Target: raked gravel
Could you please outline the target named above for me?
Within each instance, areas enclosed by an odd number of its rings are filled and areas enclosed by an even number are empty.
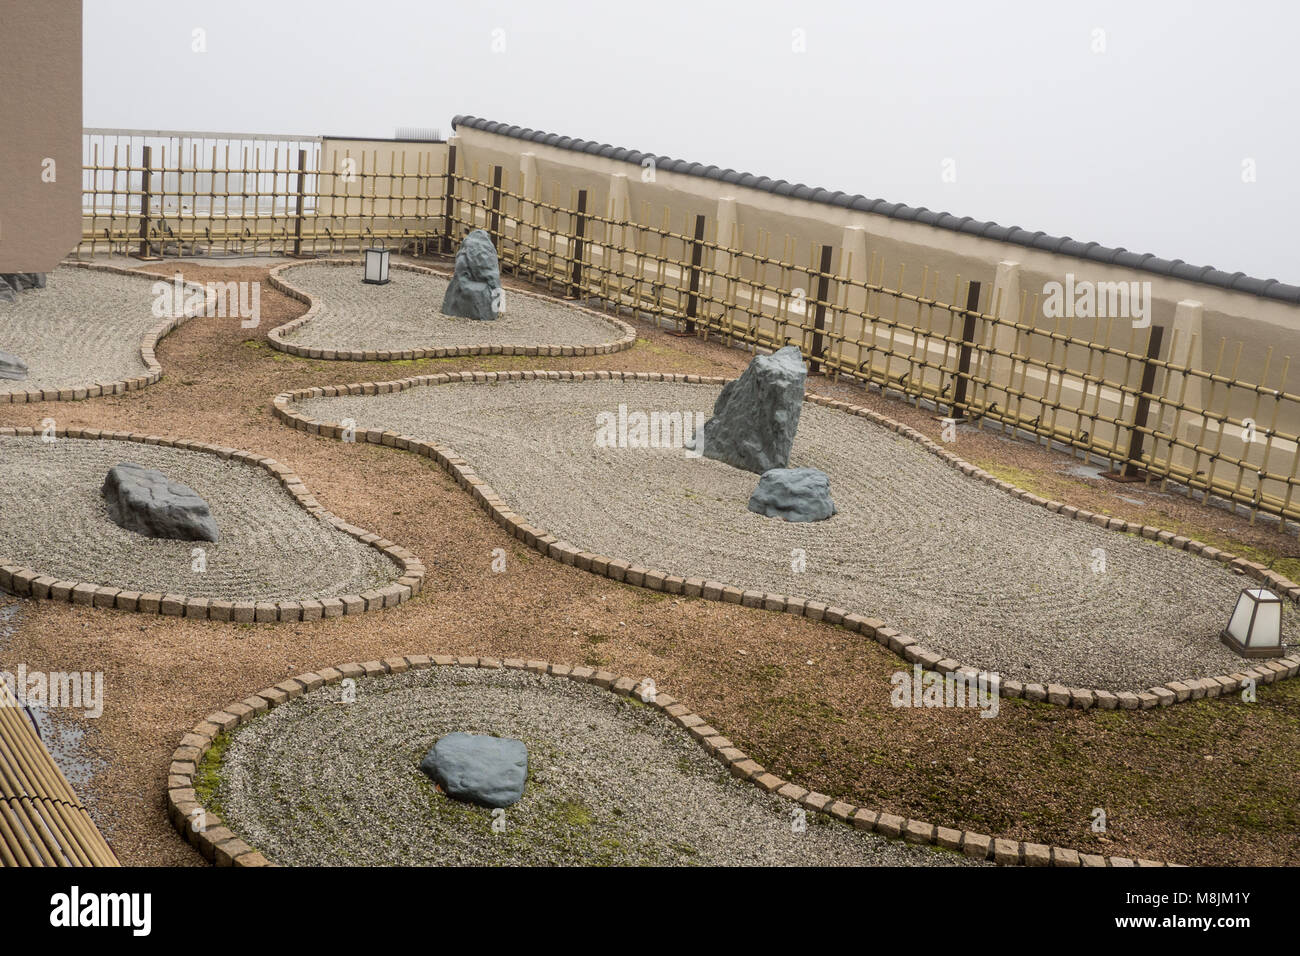
[[[215,599],[272,601],[332,597],[356,593],[392,582],[400,575],[397,566],[383,554],[311,516],[273,477],[259,467],[186,450],[128,442],[60,438],[50,443],[32,438],[0,438],[0,563],[24,566],[53,577],[145,592],[172,593]],[[109,468],[125,460],[159,470],[173,480],[189,485],[207,501],[220,530],[218,543],[156,539],[121,528],[110,519],[100,490]],[[195,571],[194,548],[203,548],[206,571]]]
[[[21,381],[0,380],[0,392],[85,387],[100,382],[116,382],[148,373],[148,369],[141,356],[142,338],[165,319],[154,316],[152,286],[159,276],[128,276],[72,267],[61,267],[48,274],[45,289],[26,290],[12,303],[0,302],[0,350],[16,354],[28,363],[28,376]]]
[[[639,701],[571,680],[519,671],[443,667],[357,681],[354,702],[344,704],[340,685],[326,686],[273,709],[234,733],[223,757],[215,800],[224,823],[274,862],[284,865],[958,865],[972,862],[957,853],[907,845],[807,812],[799,833],[795,804],[734,778],[681,729]],[[445,797],[419,768],[420,760],[438,738],[455,730],[521,739],[529,749],[529,774],[524,797],[498,816],[503,832],[493,831],[494,811]]]
[[[625,335],[621,327],[589,313],[552,300],[504,291],[505,311],[497,320],[485,321],[446,316],[439,312],[448,280],[434,275],[394,268],[390,273],[390,282],[384,285],[364,284],[360,267],[308,264],[285,270],[281,277],[292,286],[307,293],[320,308],[316,317],[285,336],[285,340],[300,346],[329,349],[374,350],[406,350],[424,348],[489,346],[595,346],[615,343]]]
[[[794,524],[753,514],[745,508],[759,477],[713,460],[687,457],[680,449],[596,448],[597,414],[619,410],[711,412],[718,386],[663,383],[529,382],[437,385],[372,396],[330,397],[301,402],[301,412],[324,422],[353,417],[361,429],[380,428],[451,445],[521,516],[577,547],[675,574],[822,601],[880,619],[962,663],[997,672],[1005,679],[1137,691],[1168,681],[1232,673],[1245,664],[1217,638],[1246,579],[1215,562],[1137,537],[1065,518],[962,475],[917,444],[860,418],[805,403],[790,463],[825,470],[839,514],[824,522]],[[1284,640],[1296,640],[1295,613],[1284,614]]]

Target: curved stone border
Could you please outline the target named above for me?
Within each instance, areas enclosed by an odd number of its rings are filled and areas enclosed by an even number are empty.
[[[146,332],[141,339],[140,349],[141,359],[149,370],[146,374],[129,379],[110,382],[98,382],[93,385],[54,389],[0,392],[0,404],[13,403],[32,403],[46,401],[72,401],[139,390],[159,381],[163,375],[163,369],[156,356],[156,347],[166,335],[193,318],[204,316],[211,310],[215,300],[215,291],[205,290],[198,283],[186,283],[186,288],[204,290],[204,304],[193,310],[187,309],[179,316],[168,319]],[[59,263],[59,267],[70,267],[150,279],[155,282],[168,280],[159,274],[101,264],[65,260]]]
[[[345,267],[362,265],[362,259],[322,259],[281,264],[270,271],[268,281],[273,288],[310,306],[305,314],[269,331],[268,340],[273,348],[297,356],[324,360],[375,361],[403,360],[497,354],[506,355],[555,356],[577,357],[609,354],[630,348],[636,340],[635,328],[621,320],[572,303],[562,304],[622,329],[623,336],[614,342],[596,346],[532,345],[498,345],[434,347],[400,350],[361,350],[309,347],[284,340],[284,336],[316,318],[321,307],[310,295],[292,285],[280,273],[308,264]],[[389,268],[451,279],[450,274],[426,267],[394,262]],[[526,296],[556,304],[556,298],[536,293],[511,289],[510,296]]]
[[[636,696],[662,712],[691,735],[734,776],[805,807],[808,811],[823,813],[845,823],[889,837],[965,853],[969,857],[1005,865],[1089,867],[1167,866],[1160,862],[1081,853],[1073,849],[993,837],[859,807],[807,789],[772,774],[733,745],[731,741],[673,697],[654,690],[651,701],[641,696],[654,688],[653,680],[638,681],[586,666],[571,667],[535,660],[417,655],[345,664],[295,676],[209,715],[182,738],[172,757],[168,779],[168,816],[179,831],[208,860],[219,866],[274,866],[221,822],[219,817],[200,803],[194,787],[195,770],[218,736],[300,695],[348,678],[374,677],[439,666],[525,670],[592,684],[624,696]],[[203,829],[193,826],[197,815],[202,813]]]
[[[400,579],[384,587],[338,597],[285,601],[230,600],[191,597],[173,593],[139,592],[85,582],[61,580],[21,566],[0,564],[0,587],[21,596],[103,608],[114,608],[148,614],[241,623],[308,621],[358,614],[398,605],[420,592],[426,572],[423,562],[412,552],[344,520],[321,507],[296,474],[276,460],[226,447],[144,434],[73,428],[55,430],[55,437],[135,442],[211,454],[221,458],[259,466],[275,477],[301,507],[320,520],[383,553],[401,569]],[[41,434],[36,428],[0,428],[0,441],[5,437],[27,437]]]
[[[989,680],[991,675],[936,652],[880,621],[808,598],[748,590],[718,582],[680,576],[579,549],[517,515],[453,448],[390,431],[356,431],[356,440],[408,450],[435,460],[501,525],[516,538],[551,558],[622,582],[676,594],[789,613],[846,627],[872,638],[908,662],[946,674]],[[866,408],[808,392],[805,401],[867,419],[923,446],[950,466],[1025,501],[1071,519],[1134,534],[1221,562],[1295,601],[1300,601],[1300,585],[1266,567],[1184,536],[1044,499],[1001,479],[961,459],[915,429]],[[999,695],[1082,709],[1145,709],[1236,692],[1250,683],[1271,683],[1300,673],[1300,653],[1259,662],[1230,675],[1169,682],[1140,693],[999,680]],[[503,381],[549,380],[587,381],[610,380],[721,385],[726,378],[664,373],[606,371],[535,371],[442,373],[399,380],[303,389],[275,396],[273,414],[292,428],[339,439],[345,431],[340,424],[314,421],[290,409],[290,403],[301,399],[343,395],[371,395],[453,382],[481,384]]]

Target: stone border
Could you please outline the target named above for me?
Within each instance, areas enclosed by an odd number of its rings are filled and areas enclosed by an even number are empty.
[[[553,559],[623,582],[670,593],[789,613],[842,626],[872,638],[908,662],[946,674],[989,680],[990,675],[934,651],[879,620],[807,598],[743,589],[720,582],[680,576],[579,549],[517,515],[453,448],[390,431],[356,431],[355,440],[407,450],[434,459],[511,535]],[[804,401],[867,419],[923,446],[951,467],[1030,504],[1043,507],[1066,518],[1134,534],[1223,563],[1295,601],[1300,600],[1300,585],[1263,566],[1181,535],[1043,499],[966,462],[916,430],[869,409],[808,392]],[[1300,653],[1257,662],[1233,674],[1168,682],[1139,693],[999,680],[999,695],[1077,708],[1143,710],[1237,692],[1249,682],[1271,683],[1300,673]],[[339,439],[345,429],[338,423],[314,421],[289,409],[289,404],[300,399],[346,395],[371,395],[454,382],[482,384],[504,381],[634,381],[721,385],[729,379],[683,374],[609,371],[536,371],[522,372],[452,372],[398,380],[301,389],[275,396],[272,413],[291,428]]]
[[[156,383],[163,377],[163,369],[156,356],[156,349],[160,341],[169,333],[193,318],[207,316],[215,302],[215,291],[209,290],[204,293],[204,305],[198,310],[187,309],[179,316],[168,319],[145,333],[141,338],[140,349],[141,358],[148,369],[147,374],[113,382],[97,382],[92,385],[53,389],[0,392],[0,404],[16,404],[50,401],[71,401],[135,391]],[[65,260],[59,263],[60,267],[72,267],[120,275],[148,278],[156,282],[169,280],[159,274],[110,265]],[[197,283],[186,283],[186,289],[203,288]]]
[[[426,572],[423,562],[412,552],[344,520],[321,507],[296,474],[277,460],[222,446],[136,433],[71,428],[55,430],[56,437],[136,442],[216,455],[221,458],[259,466],[276,478],[298,505],[318,519],[383,553],[401,568],[399,580],[379,588],[337,597],[288,601],[229,600],[191,597],[173,593],[139,592],[85,582],[60,580],[32,569],[0,563],[0,587],[20,596],[102,608],[112,608],[148,614],[241,623],[307,621],[365,613],[400,604],[420,592]],[[31,427],[0,427],[0,437],[33,437],[41,432]]]
[[[305,693],[350,678],[375,677],[440,666],[525,670],[592,684],[623,696],[638,696],[655,686],[648,678],[638,681],[586,666],[571,667],[533,660],[437,655],[410,655],[325,668],[293,677],[209,715],[182,738],[172,757],[168,779],[168,816],[187,841],[218,866],[275,866],[225,826],[218,816],[200,803],[193,784],[198,765],[219,735],[251,721],[259,715]],[[677,699],[656,691],[646,705],[658,708],[674,723],[683,728],[735,776],[815,812],[822,813],[860,829],[907,841],[962,852],[969,857],[1002,865],[1080,867],[1158,867],[1171,865],[1156,861],[1081,853],[1072,849],[994,837],[870,810],[809,790],[770,773]],[[206,826],[200,832],[189,823],[193,813],[202,811]]]
[[[310,347],[287,341],[282,337],[316,318],[321,307],[310,295],[292,285],[280,273],[306,265],[361,266],[363,259],[322,259],[286,263],[271,269],[268,278],[269,284],[278,291],[310,306],[305,314],[270,330],[267,337],[273,348],[297,356],[324,360],[379,361],[442,358],[476,355],[515,355],[576,357],[610,354],[630,348],[637,338],[634,327],[621,320],[572,303],[562,304],[613,325],[624,333],[615,342],[594,346],[542,345],[494,345],[433,347],[399,350],[363,350]],[[394,261],[389,268],[451,279],[451,274],[439,270]],[[510,296],[525,296],[556,304],[558,299],[533,292],[511,289]]]

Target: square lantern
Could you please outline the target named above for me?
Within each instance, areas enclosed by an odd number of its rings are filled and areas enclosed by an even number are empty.
[[[389,280],[389,251],[382,246],[372,246],[365,250],[363,282],[373,284],[386,284]]]
[[[1282,601],[1278,596],[1263,588],[1248,588],[1241,591],[1227,626],[1221,633],[1222,641],[1240,655],[1251,658],[1281,657],[1283,650],[1280,633]]]

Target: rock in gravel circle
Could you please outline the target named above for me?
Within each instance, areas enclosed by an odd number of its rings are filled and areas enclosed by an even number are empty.
[[[26,378],[28,374],[28,365],[21,357],[0,350],[0,379],[13,380],[21,380]]]
[[[468,234],[462,242],[456,255],[453,277],[445,292],[441,310],[444,315],[480,320],[494,320],[502,307],[503,298],[497,252],[488,233],[479,228]]]
[[[764,473],[748,503],[748,511],[793,522],[825,521],[837,512],[829,490],[829,477],[821,470],[809,467],[772,469]]]
[[[526,745],[521,740],[460,732],[456,732],[440,737],[421,762],[421,769],[438,783],[449,797],[495,808],[502,808],[515,803],[523,796],[527,775],[528,753]]]
[[[133,462],[121,462],[110,469],[101,490],[107,504],[109,517],[122,528],[150,537],[218,542],[218,529],[207,502],[190,487],[170,480],[161,471],[145,468]]]
[[[713,416],[703,426],[702,455],[760,475],[772,469],[787,468],[802,409],[806,372],[801,353],[797,346],[787,346],[770,355],[754,357],[740,377],[724,385],[714,405]]]

